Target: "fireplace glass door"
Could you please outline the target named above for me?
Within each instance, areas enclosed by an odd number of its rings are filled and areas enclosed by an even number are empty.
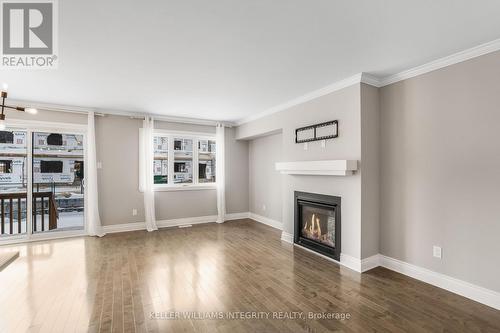
[[[302,206],[301,223],[301,228],[300,233],[302,237],[312,240],[331,247],[335,247],[335,208],[333,207],[326,208],[322,206],[310,203]]]
[[[294,237],[294,242],[309,249],[338,260],[340,259],[341,241],[341,234],[340,230],[341,224],[341,198],[339,197],[305,192],[299,192],[295,191],[295,214]]]

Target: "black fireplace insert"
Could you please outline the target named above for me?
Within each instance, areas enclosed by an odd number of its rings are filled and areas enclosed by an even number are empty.
[[[341,240],[341,197],[333,196],[319,194],[295,191],[295,214],[294,243],[298,244],[339,261],[340,260]]]

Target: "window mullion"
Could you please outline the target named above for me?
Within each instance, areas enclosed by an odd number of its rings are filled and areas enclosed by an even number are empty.
[[[168,137],[168,184],[173,186],[174,182],[174,137],[170,135]]]
[[[198,158],[199,158],[198,151],[198,138],[195,137],[191,140],[193,140],[193,160],[192,158],[193,164],[193,184],[198,184],[199,182],[198,175],[199,177],[199,172],[198,167],[199,169]]]
[[[33,174],[32,170],[33,164],[33,148],[32,150],[33,145],[32,136],[33,131],[30,127],[26,131],[27,156],[26,160],[27,162],[27,166],[26,170],[27,174],[27,183],[26,190],[27,194],[26,211],[27,216],[26,217],[26,226],[27,238],[30,239],[33,233],[33,229],[32,225],[33,221],[32,219],[33,215],[32,211],[33,209],[33,201],[32,199],[33,195],[32,190],[33,192]]]

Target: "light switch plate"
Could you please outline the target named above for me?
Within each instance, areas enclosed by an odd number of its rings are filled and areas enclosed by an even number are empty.
[[[433,255],[436,259],[437,258],[441,259],[442,257],[442,248],[438,246],[433,246]]]

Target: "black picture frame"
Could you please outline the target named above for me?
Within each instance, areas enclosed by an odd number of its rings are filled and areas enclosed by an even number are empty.
[[[332,139],[338,137],[338,120],[334,120],[326,122],[325,122],[313,125],[303,127],[295,129],[295,143],[303,143],[317,141],[321,140]],[[321,127],[329,126],[331,125],[335,125],[335,134],[331,135],[321,136],[317,136],[317,129]],[[313,137],[305,139],[299,139],[298,137],[298,133],[302,131],[307,131],[309,130],[313,130]]]

